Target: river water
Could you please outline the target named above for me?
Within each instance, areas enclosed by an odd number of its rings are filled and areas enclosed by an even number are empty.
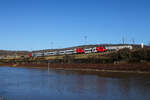
[[[111,73],[93,72],[75,71],[53,70],[47,71],[49,70],[43,69],[24,68],[14,67],[15,68],[9,67],[0,67],[0,100],[5,97],[5,100],[150,100],[150,75],[146,74],[127,74]]]

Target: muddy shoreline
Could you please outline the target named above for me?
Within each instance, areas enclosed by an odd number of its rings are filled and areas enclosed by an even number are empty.
[[[49,64],[49,69],[54,69],[69,70],[74,70],[89,71],[96,71],[111,72],[124,72],[139,73],[150,73],[150,64]],[[36,68],[46,68],[46,69],[48,68],[48,64],[0,64],[0,66],[5,66],[20,67]]]

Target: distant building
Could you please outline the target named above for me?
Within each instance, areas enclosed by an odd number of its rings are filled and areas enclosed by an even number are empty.
[[[141,48],[144,48],[144,43],[141,43]]]

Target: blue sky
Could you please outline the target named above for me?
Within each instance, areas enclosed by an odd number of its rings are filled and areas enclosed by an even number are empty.
[[[131,40],[135,39],[135,43],[139,43],[144,42],[146,45],[150,40],[150,1],[148,0],[0,0],[0,49],[13,50],[32,50],[54,48],[61,48],[73,46],[78,45],[88,44],[111,43],[122,43],[122,37],[126,37],[125,38],[126,43],[131,43]],[[87,36],[87,42],[85,42],[85,36]]]

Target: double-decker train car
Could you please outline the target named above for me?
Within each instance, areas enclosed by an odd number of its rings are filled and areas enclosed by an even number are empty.
[[[88,48],[84,49],[85,52],[85,54],[92,53],[92,48]]]
[[[32,54],[32,57],[40,57],[44,56],[44,53],[39,52],[37,53],[28,54],[31,56]]]
[[[66,50],[60,51],[47,52],[41,53],[42,52],[34,53],[30,53],[29,56],[32,57],[48,56],[57,55],[63,55],[67,54],[65,55],[74,54],[82,54],[95,53],[104,52],[108,49],[103,48],[105,47],[99,46],[101,47],[88,48],[82,49],[84,48],[78,48]]]
[[[121,49],[127,48],[131,50],[133,49],[133,46],[129,45],[124,45],[122,46],[106,46],[105,48],[110,51],[117,51]]]
[[[57,55],[57,52],[55,51],[53,52],[46,52],[45,51],[44,56],[48,56]]]
[[[66,50],[65,54],[75,54],[76,53],[74,49],[72,50],[71,48],[70,50]]]

